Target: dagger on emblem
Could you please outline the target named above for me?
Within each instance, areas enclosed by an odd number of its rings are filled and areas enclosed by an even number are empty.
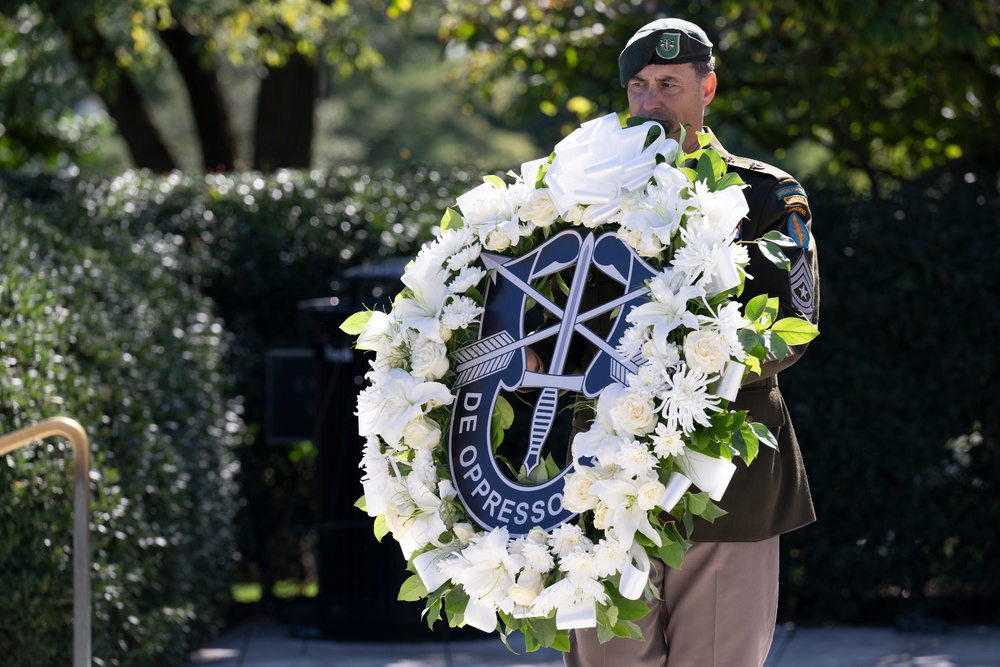
[[[588,272],[593,257],[595,242],[593,235],[588,233],[581,246],[572,283],[562,316],[548,373],[554,375],[561,375],[565,365],[581,302]],[[560,389],[555,386],[546,386],[541,390],[533,412],[529,435],[529,445],[523,461],[524,468],[528,474],[540,463],[542,447],[551,429],[555,417]]]

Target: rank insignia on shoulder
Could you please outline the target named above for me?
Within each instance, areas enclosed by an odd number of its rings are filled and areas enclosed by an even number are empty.
[[[799,248],[806,248],[809,244],[810,234],[807,226],[804,220],[798,212],[792,211],[787,219],[787,226],[788,234]]]

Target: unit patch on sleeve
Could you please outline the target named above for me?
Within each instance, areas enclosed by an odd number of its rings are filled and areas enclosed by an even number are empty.
[[[789,235],[799,248],[807,248],[809,244],[810,233],[805,222],[798,212],[793,211],[788,217],[787,222],[787,230]]]

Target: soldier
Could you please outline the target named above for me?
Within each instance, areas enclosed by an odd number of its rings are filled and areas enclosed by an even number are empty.
[[[596,630],[574,630],[571,636],[571,651],[564,657],[567,667],[619,667],[623,666],[676,667],[760,667],[767,656],[775,625],[778,596],[779,535],[816,520],[807,480],[791,421],[776,376],[800,358],[806,346],[792,347],[786,359],[765,361],[761,374],[747,377],[731,410],[749,410],[748,418],[767,425],[779,441],[779,452],[765,446],[750,467],[741,463],[719,506],[729,513],[712,524],[698,519],[692,537],[694,542],[679,571],[655,561],[650,580],[662,599],[652,601],[650,613],[639,622],[645,641],[617,638],[601,645]],[[762,162],[730,155],[703,124],[705,109],[715,96],[717,81],[711,43],[702,29],[686,20],[660,19],[641,28],[629,41],[619,57],[620,82],[627,90],[630,115],[660,121],[675,137],[686,128],[685,151],[698,149],[697,132],[706,132],[730,169],[744,179],[749,212],[742,223],[741,237],[748,242],[776,229],[795,239],[798,247],[787,249],[792,265],[790,272],[774,266],[750,243],[749,281],[743,299],[763,293],[780,298],[780,317],[796,316],[817,323],[819,299],[816,247],[811,234],[811,216],[804,189],[789,175]]]

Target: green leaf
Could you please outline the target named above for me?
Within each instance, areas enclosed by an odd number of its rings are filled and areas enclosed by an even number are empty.
[[[514,421],[514,411],[508,400],[502,395],[498,395],[494,407],[493,416],[493,420],[499,422],[502,428],[506,429],[510,428]]]
[[[657,557],[668,566],[679,570],[682,564],[685,551],[683,545],[677,542],[666,542],[656,550]],[[705,495],[707,498],[707,494],[691,494],[694,495]]]
[[[779,361],[784,359],[788,353],[788,345],[780,336],[775,335],[773,331],[766,331],[764,334],[767,349],[770,350]]]
[[[613,628],[616,636],[622,637],[626,637],[631,639],[640,641],[644,639],[641,630],[638,625],[630,621],[623,620]]]
[[[779,447],[778,442],[772,433],[764,424],[757,422],[753,422],[748,424],[760,441],[778,451]]]
[[[428,592],[419,576],[414,574],[403,582],[396,600],[414,602],[427,596]]]
[[[384,514],[380,514],[375,518],[373,526],[375,538],[380,542],[385,535],[389,533],[389,529],[387,523],[386,518]]]
[[[781,232],[773,230],[764,234],[760,238],[768,241],[779,246],[788,247],[795,247],[799,244],[788,236]]]
[[[501,178],[497,176],[493,175],[488,175],[483,177],[484,182],[492,185],[500,189],[506,189],[506,185],[505,181]]]
[[[373,311],[366,310],[354,314],[349,317],[340,325],[340,329],[349,335],[356,336],[360,334],[364,329],[372,316]]]
[[[748,423],[744,423],[736,433],[734,433],[732,443],[734,447],[739,451],[741,458],[749,464],[755,459],[759,451],[759,446],[758,439],[754,431]]]
[[[788,258],[778,245],[768,240],[760,239],[757,244],[763,256],[775,265],[787,271],[791,268],[790,262]]]
[[[366,499],[363,494],[354,504],[354,506],[362,511],[367,512],[367,508]]]
[[[461,228],[464,224],[464,220],[460,214],[450,208],[447,208],[440,222],[440,227],[443,232],[453,228],[456,229]]]
[[[819,334],[819,330],[811,322],[795,317],[781,318],[773,324],[770,330],[777,335],[789,345],[798,345],[806,343],[814,339]]]
[[[750,300],[745,307],[744,312],[745,317],[752,322],[757,321],[766,310],[768,302],[768,296],[765,294],[761,294]]]
[[[619,621],[634,621],[643,618],[649,611],[649,607],[642,599],[632,600],[619,596],[615,598],[615,603],[618,609],[618,615]]]

